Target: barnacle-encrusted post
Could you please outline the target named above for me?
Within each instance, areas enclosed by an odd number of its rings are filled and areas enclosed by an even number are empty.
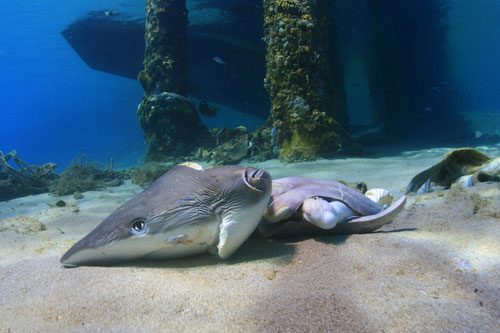
[[[267,50],[266,61],[267,71],[265,84],[272,102],[271,121],[276,130],[276,140],[280,158],[286,161],[307,160],[330,156],[339,148],[341,128],[337,120],[347,117],[343,101],[336,100],[334,87],[328,62],[327,46],[328,42],[327,31],[328,18],[326,14],[329,1],[325,0],[264,0],[264,31]]]
[[[208,134],[206,128],[202,125],[194,102],[186,98],[188,84],[187,61],[187,12],[185,0],[146,0],[146,16],[144,69],[138,74],[138,79],[144,90],[145,94],[137,111],[141,127],[145,133],[145,141],[147,153],[146,160],[151,161],[157,161],[174,160],[180,157],[188,155]]]
[[[138,79],[144,89],[146,95],[156,92],[171,92],[186,96],[188,84],[187,63],[187,27],[188,23],[186,3],[185,0],[146,0],[146,7],[145,51],[144,62],[144,69],[138,74]]]

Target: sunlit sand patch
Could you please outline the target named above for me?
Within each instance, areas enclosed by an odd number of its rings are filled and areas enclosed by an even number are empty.
[[[432,232],[423,230],[417,230],[409,232],[402,232],[401,236],[426,243],[433,243],[445,247],[446,250],[453,259],[456,265],[455,270],[464,272],[477,271],[491,271],[498,270],[500,266],[500,246],[498,243],[499,235],[493,235],[478,237],[472,234]]]

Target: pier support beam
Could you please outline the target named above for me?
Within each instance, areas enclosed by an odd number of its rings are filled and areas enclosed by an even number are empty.
[[[188,87],[187,56],[187,10],[185,0],[146,0],[146,16],[144,68],[138,75],[138,79],[144,90],[145,94],[137,111],[141,127],[145,131],[146,161],[163,161],[174,160],[182,156],[186,156],[195,149],[208,132],[202,124],[194,102],[186,98]]]
[[[341,118],[347,118],[344,101],[336,100],[335,86],[328,60],[328,0],[264,0],[264,32],[267,51],[266,58],[267,72],[265,82],[272,104],[270,121],[276,130],[276,141],[280,159],[287,161],[311,160],[320,157],[330,157],[340,146],[340,136],[342,129],[339,123]]]
[[[185,96],[187,93],[188,82],[187,63],[187,24],[188,26],[187,10],[185,0],[146,0],[146,18],[144,68],[138,75],[138,79],[144,89],[146,96],[152,93],[165,92],[172,92]]]

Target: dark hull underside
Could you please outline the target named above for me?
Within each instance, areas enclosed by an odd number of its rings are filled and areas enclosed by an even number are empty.
[[[188,33],[188,40],[190,95],[214,103],[222,104],[259,117],[267,117],[269,108],[269,101],[263,83],[263,79],[265,75],[264,48],[259,35],[251,36],[246,40],[242,39],[232,31],[233,35],[226,35],[221,32],[221,27],[211,26],[190,26]],[[65,39],[87,65],[92,69],[135,80],[139,71],[143,69],[144,45],[144,20],[123,21],[112,18],[87,16],[72,23],[65,29],[61,33]],[[225,65],[214,61],[214,57],[218,57],[224,60]]]

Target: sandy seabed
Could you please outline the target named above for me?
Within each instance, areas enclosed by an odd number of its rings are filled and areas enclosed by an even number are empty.
[[[142,190],[128,183],[119,187],[89,192],[72,207],[50,208],[47,204],[61,199],[44,194],[0,203],[0,332],[51,331],[93,331],[132,332],[178,331],[259,332],[322,332],[326,331],[393,332],[421,331],[426,332],[498,332],[500,325],[500,187],[498,183],[487,183],[467,189],[454,187],[450,190],[410,196],[405,209],[392,223],[372,234],[285,239],[267,239],[252,237],[228,260],[219,260],[208,255],[160,262],[140,262],[121,266],[64,268],[59,263],[60,255],[121,204]],[[388,188],[398,199],[411,178],[420,171],[439,161],[446,148],[407,151],[383,148],[368,158],[343,158],[285,165],[275,160],[251,165],[266,168],[274,177],[301,176],[334,180],[363,181],[370,187]],[[492,157],[500,156],[498,146],[479,147]],[[60,197],[67,202],[71,197]]]

